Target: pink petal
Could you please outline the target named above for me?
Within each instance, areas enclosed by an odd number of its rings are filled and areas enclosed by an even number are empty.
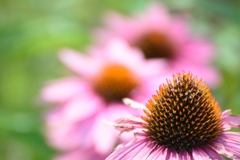
[[[95,122],[95,126],[93,128],[93,138],[95,149],[98,152],[102,154],[108,154],[112,151],[115,146],[115,145],[117,142],[118,138],[117,138],[118,136],[115,130],[109,126],[105,125],[99,118],[96,119],[100,121],[99,122]],[[103,124],[98,124],[101,123]]]
[[[157,156],[156,155],[156,160],[165,159],[166,159],[166,158],[169,153],[169,152],[168,148],[163,148],[162,150],[158,150],[159,152]]]
[[[238,132],[224,132],[220,134],[219,137],[221,137],[224,141],[224,139],[228,139],[234,141],[238,143],[240,143],[240,133]]]
[[[148,76],[141,78],[143,79],[141,85],[136,88],[133,90],[132,91],[129,96],[130,98],[141,103],[145,106],[145,105],[148,101],[148,100],[152,98],[152,95],[156,94],[156,92],[161,84],[166,81],[166,78],[172,78],[172,75],[167,76],[165,73],[160,74],[160,71],[158,76],[148,75]],[[146,79],[148,78],[146,77],[152,77],[150,78]]]
[[[123,64],[127,66],[129,65],[133,66],[137,64],[139,64],[139,60],[141,63],[144,59],[144,58],[141,52],[137,49],[130,47],[128,43],[127,44],[124,40],[118,39],[112,39],[111,42],[106,45],[106,52],[101,56],[105,56],[104,58],[112,63],[118,63]]]
[[[119,132],[112,127],[111,127],[102,122],[103,119],[107,119],[107,121],[113,122],[114,120],[119,118],[123,116],[124,115],[129,115],[133,112],[130,111],[132,110],[127,107],[121,104],[109,104],[111,105],[101,111],[96,118],[95,125],[92,127],[94,128],[93,133],[93,140],[95,143],[95,147],[98,152],[103,154],[110,153],[116,144],[117,140],[121,137],[119,137]],[[132,137],[134,136],[128,135]]]
[[[230,110],[226,110],[222,112],[222,117],[224,120],[224,118],[229,116],[231,114],[231,110],[229,109]]]
[[[44,101],[51,102],[56,102],[60,103],[65,102],[71,98],[72,97],[79,93],[87,91],[89,89],[88,85],[79,78],[75,77],[69,77],[71,78],[59,79],[61,80],[52,81],[46,85],[43,89],[41,93],[41,96]]]
[[[166,159],[167,153],[168,153],[166,148],[161,146],[156,146],[151,152],[148,157],[147,160],[154,160],[163,159],[161,158]]]
[[[149,80],[149,77],[157,76],[161,73],[164,72],[167,66],[167,62],[164,60],[159,60],[148,62],[150,61],[146,61],[141,51],[138,49],[132,47],[124,41],[120,39],[110,39],[112,40],[108,43],[103,46],[105,47],[95,48],[89,48],[89,52],[93,55],[97,56],[98,57],[103,61],[105,62],[105,65],[112,64],[118,64],[124,66],[129,69],[132,73],[141,79],[145,79]]]
[[[159,29],[161,28],[163,30],[167,29],[167,28],[170,23],[170,17],[168,12],[165,6],[162,5],[158,3],[151,3],[148,7],[146,13],[139,15],[139,17],[138,17],[141,23],[139,25],[142,27],[147,29],[148,30],[154,29]]]
[[[122,15],[115,13],[111,12],[113,13],[107,13],[104,19],[105,25],[106,23],[107,30],[105,30],[105,34],[104,32],[101,33],[104,33],[101,37],[105,37],[109,34],[111,34],[113,38],[114,37],[119,37],[127,40],[128,41],[129,41],[131,36],[137,32],[137,29],[138,27],[134,21],[134,20],[131,19]],[[129,34],[130,33],[132,34]]]
[[[224,132],[220,135],[219,136],[220,141],[219,139],[219,141],[223,144],[224,144],[226,150],[229,154],[229,152],[233,154],[234,155],[230,158],[240,158],[240,152],[239,148],[240,144],[240,133],[232,132]],[[225,154],[227,154],[226,152]]]
[[[192,155],[194,160],[204,160],[207,159],[205,160],[209,159],[213,158],[200,148],[196,147],[192,150]]]
[[[46,126],[49,127],[54,127],[63,125],[67,123],[68,122],[64,120],[66,119],[61,118],[63,117],[63,108],[61,107],[55,107],[55,108],[47,112],[44,117],[45,118]]]
[[[65,126],[67,125],[55,128],[48,128],[46,135],[48,139],[48,143],[51,144],[49,145],[59,150],[70,150],[75,148],[78,147],[81,142],[78,135],[77,137],[74,131],[73,132],[74,127],[71,125]]]
[[[144,139],[131,143],[133,144],[131,144],[129,145],[118,149],[114,151],[111,155],[106,158],[106,160],[114,160],[118,159],[125,160],[133,159],[138,153],[146,149],[146,145],[148,144],[148,141]]]
[[[236,128],[240,128],[240,116],[232,116],[234,115],[230,116],[230,115],[224,118],[224,122],[228,123],[232,126],[230,127]]]
[[[216,140],[210,143],[209,146],[214,149],[214,150],[220,154],[227,156],[229,158],[233,157],[234,154],[226,150],[225,145],[224,145],[222,140],[221,139],[217,139],[219,140]]]
[[[183,18],[175,18],[177,19],[173,19],[171,25],[169,29],[169,33],[166,34],[168,34],[170,39],[175,43],[179,45],[183,45],[183,43],[185,43],[188,39],[189,38],[188,31],[189,29],[187,25],[187,21]]]
[[[170,73],[183,72],[181,71],[190,72],[194,75],[198,75],[197,76],[202,78],[202,80],[208,84],[208,85],[212,87],[216,87],[220,82],[221,78],[220,79],[220,74],[217,69],[209,65],[199,64],[201,63],[196,63],[193,61],[189,61],[186,59],[178,59],[177,61],[173,62],[175,64],[173,64],[174,66],[171,71],[169,71]]]
[[[151,142],[147,142],[145,146],[141,151],[142,152],[136,152],[135,157],[134,155],[134,159],[138,160],[139,158],[139,160],[142,159],[149,159],[149,157],[152,153],[155,149],[156,151],[157,146],[158,147],[155,143]]]
[[[181,55],[190,61],[205,63],[209,63],[213,59],[214,53],[213,45],[205,40],[193,40],[189,42],[182,46]]]
[[[81,152],[74,151],[72,152],[66,152],[68,153],[57,155],[56,158],[55,156],[53,160],[79,160],[79,156],[80,157],[85,160],[91,160],[87,158],[86,153],[79,151]]]
[[[68,49],[66,49],[61,51],[60,56],[61,61],[72,70],[77,73],[83,76],[87,76],[87,77],[95,75],[100,70],[103,63],[103,62],[98,59],[94,57],[91,57],[87,55],[82,54],[84,53],[79,53],[75,51]]]
[[[89,117],[89,118],[85,120],[78,123],[61,123],[61,122],[57,125],[53,126],[48,126],[46,134],[48,138],[49,144],[55,148],[62,150],[69,150],[73,149],[77,147],[84,146],[85,148],[92,145],[92,126],[94,121],[94,117]],[[59,121],[61,121],[62,120],[60,118]]]
[[[209,155],[210,158],[208,159],[215,159],[220,160],[224,160],[224,159],[221,155],[211,148],[206,146],[205,147],[201,147],[201,148],[205,153]]]
[[[135,65],[132,65],[131,68],[143,79],[143,83],[150,81],[155,78],[164,75],[165,72],[169,70],[169,64],[168,60],[164,59],[151,59],[153,60],[141,61],[143,62],[138,61],[139,63]]]
[[[187,151],[183,151],[183,150],[179,152],[179,160],[191,160],[192,158]]]
[[[179,156],[177,152],[176,151],[172,149],[168,149],[168,153],[166,159],[177,160],[179,160]]]
[[[218,140],[215,141],[210,144],[210,146],[220,153],[230,158],[236,159],[234,158],[240,158],[240,152],[239,148],[240,144],[240,133],[234,132],[223,132],[218,136]]]
[[[79,121],[84,119],[98,112],[104,105],[104,103],[102,99],[93,93],[89,92],[85,92],[85,93],[80,94],[64,105],[64,109],[63,114],[64,112],[64,117],[62,117],[66,119],[66,121],[73,122]]]

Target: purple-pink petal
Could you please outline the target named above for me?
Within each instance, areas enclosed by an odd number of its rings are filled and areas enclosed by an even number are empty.
[[[151,152],[151,154],[149,154],[148,159],[149,160],[155,160],[162,159],[159,157],[164,157],[165,158],[167,154],[167,149],[165,147],[159,146],[155,146],[155,147]]]
[[[151,146],[153,145],[152,142],[148,142],[150,141],[146,139],[143,139],[139,140],[134,141],[136,142],[131,142],[131,143],[116,150],[108,157],[107,156],[106,160],[113,160],[120,159],[125,160],[134,159],[136,155],[137,155],[144,150],[146,152],[150,153],[152,151],[152,148],[148,148],[147,146]],[[148,152],[149,150],[150,152]]]
[[[96,113],[101,110],[104,104],[104,103],[98,96],[93,93],[89,92],[85,92],[84,94],[78,95],[72,98],[71,101],[70,101],[63,106],[64,108],[64,112],[63,110],[64,115],[63,118],[64,118],[70,122],[74,122],[82,120]]]
[[[179,160],[179,154],[173,149],[168,148],[168,153],[166,159],[177,160]]]
[[[210,147],[214,149],[214,150],[220,154],[225,155],[225,156],[230,158],[233,157],[234,154],[226,150],[225,146],[224,145],[221,141],[222,140],[216,140],[212,142],[209,144]]]
[[[214,55],[214,51],[213,47],[210,42],[208,42],[205,40],[193,40],[189,42],[182,46],[182,50],[180,51],[182,56],[187,59],[194,61],[196,63],[200,63],[207,64],[212,60]]]
[[[210,158],[208,159],[217,160],[224,160],[224,159],[221,155],[211,148],[207,146],[203,146],[205,147],[201,147],[201,148],[205,153],[209,155]]]
[[[93,142],[94,140],[95,149],[100,153],[106,154],[111,152],[114,147],[119,139],[119,138],[122,139],[126,138],[128,140],[134,137],[132,136],[134,135],[128,134],[129,135],[119,137],[119,132],[112,127],[108,126],[107,124],[103,123],[103,119],[105,119],[108,121],[113,121],[116,119],[114,118],[119,118],[123,115],[126,115],[134,112],[130,111],[133,109],[127,107],[122,104],[118,103],[120,104],[111,105],[113,106],[109,105],[108,107],[102,109],[101,112],[96,115],[94,125],[92,126],[93,130],[92,132],[94,133],[92,137]]]
[[[182,151],[179,151],[178,155],[179,153],[178,157],[179,155],[179,160],[192,160],[193,159],[190,154],[186,151],[184,150],[180,150]]]
[[[221,141],[224,145],[226,149],[226,150],[234,154],[235,157],[239,157],[240,159],[240,133],[232,132],[224,132],[219,136],[221,139]]]
[[[45,101],[49,102],[60,103],[65,102],[78,93],[84,92],[88,90],[89,89],[88,84],[84,82],[78,77],[68,77],[70,78],[61,79],[49,82],[46,85],[42,90],[41,94],[41,98]]]
[[[196,147],[192,149],[192,155],[194,160],[206,160],[204,159],[208,160],[206,159],[211,159],[210,155],[209,155],[204,151],[200,148],[198,147]]]
[[[89,77],[93,76],[94,75],[100,71],[104,63],[97,58],[95,57],[91,57],[88,55],[83,54],[73,50],[67,49],[64,50],[63,49],[59,55],[59,56],[62,62],[73,71],[77,73],[82,76]]]
[[[94,120],[92,119],[95,117],[90,117],[81,122],[75,123],[71,123],[65,122],[62,118],[60,114],[58,117],[58,123],[52,124],[47,124],[46,136],[47,136],[49,144],[55,148],[59,149],[60,150],[68,150],[82,146],[87,147],[93,143],[92,138],[92,128],[88,126],[94,125],[93,124]],[[48,123],[51,121],[47,121]]]
[[[240,128],[240,116],[235,116],[233,115],[229,116],[231,115],[227,116],[228,117],[224,118],[224,122],[228,123],[232,126],[230,127],[236,128]]]

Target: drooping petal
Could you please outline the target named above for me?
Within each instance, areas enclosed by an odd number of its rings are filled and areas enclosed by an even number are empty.
[[[222,132],[218,137],[218,141],[217,139],[214,143],[213,141],[211,148],[212,147],[217,151],[230,158],[240,158],[240,152],[239,148],[240,144],[240,133],[234,132]]]
[[[233,115],[229,116],[231,115],[228,116],[224,118],[224,122],[225,122],[231,125],[231,127],[236,128],[240,128],[240,116],[235,116]]]
[[[240,158],[240,152],[239,147],[240,143],[232,142],[234,141],[227,140],[224,144],[227,151],[233,153],[234,154],[233,157],[230,157],[233,158],[235,157],[236,159],[237,157]]]
[[[226,110],[222,112],[222,117],[223,119],[230,115],[231,114],[231,110]]]
[[[210,143],[209,146],[219,153],[220,154],[224,155],[229,158],[232,158],[234,154],[226,150],[226,149],[223,142],[222,141],[218,139],[219,140],[216,140]]]

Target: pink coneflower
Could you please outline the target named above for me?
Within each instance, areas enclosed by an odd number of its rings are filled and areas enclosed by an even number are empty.
[[[139,51],[130,47],[122,41],[118,40],[114,40],[102,48],[93,50],[89,55],[80,54],[70,50],[65,50],[60,54],[60,58],[68,67],[79,75],[51,82],[43,89],[42,96],[45,101],[54,103],[58,106],[46,115],[47,131],[47,136],[50,144],[57,148],[65,151],[75,149],[79,147],[92,148],[98,153],[104,155],[109,153],[119,141],[117,132],[113,129],[111,129],[101,121],[103,117],[107,117],[111,120],[124,114],[136,112],[123,104],[121,100],[125,97],[130,97],[135,100],[148,100],[155,91],[154,80],[160,73],[163,68],[162,63],[147,62]]]
[[[133,159],[156,160],[170,159],[191,160],[189,159],[198,160],[216,159],[218,160],[223,159],[222,155],[235,159],[240,159],[240,134],[235,132],[227,132],[231,127],[235,128],[239,128],[240,122],[240,116],[230,116],[231,111],[227,110],[222,113],[217,103],[211,93],[209,88],[200,80],[199,80],[190,73],[184,73],[173,76],[173,81],[171,82],[167,79],[167,83],[160,86],[158,91],[146,105],[139,104],[129,99],[124,99],[125,103],[136,108],[143,109],[145,114],[140,117],[131,117],[118,119],[114,125],[116,129],[122,132],[129,132],[134,130],[138,130],[138,132],[134,132],[135,140],[117,147],[115,151],[106,160],[114,160],[118,159],[125,160]]]
[[[140,14],[136,14],[132,18],[128,17],[115,13],[109,13],[104,20],[105,20],[105,28],[96,29],[96,32],[93,33],[95,38],[97,34],[101,43],[110,40],[114,37],[119,37],[127,41],[131,45],[140,49],[144,53],[145,57],[152,60],[158,58],[165,59],[169,66],[168,71],[167,69],[165,73],[173,73],[180,72],[183,70],[188,70],[192,73],[201,76],[209,85],[214,86],[219,79],[218,73],[215,68],[210,65],[214,55],[213,46],[209,41],[203,38],[197,38],[190,34],[187,25],[188,25],[185,19],[179,16],[178,18],[171,17],[167,10],[164,6],[157,3],[153,3],[148,6],[145,12]],[[169,76],[170,79],[171,74]]]

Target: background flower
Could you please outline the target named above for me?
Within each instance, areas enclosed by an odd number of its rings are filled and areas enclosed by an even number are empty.
[[[131,46],[137,47],[141,50],[147,59],[151,59],[160,58],[165,60],[169,67],[166,71],[166,75],[169,79],[172,73],[179,72],[183,70],[188,70],[200,76],[211,86],[217,86],[220,80],[219,72],[212,66],[210,64],[214,56],[214,48],[212,43],[207,39],[194,36],[190,31],[189,24],[183,16],[171,16],[166,7],[157,3],[150,3],[145,10],[131,17],[124,16],[117,13],[111,13],[107,14],[104,20],[105,24],[105,28],[96,29],[93,35],[95,37],[97,33],[100,44],[112,39],[110,38],[118,37],[122,38],[128,42]]]
[[[43,90],[42,95],[44,101],[56,103],[57,107],[46,115],[47,132],[47,136],[51,145],[61,150],[70,151],[80,147],[91,148],[97,152],[100,156],[108,155],[119,141],[117,132],[105,125],[101,120],[108,119],[112,120],[124,114],[136,114],[122,103],[122,98],[129,97],[139,101],[144,102],[152,95],[157,87],[156,78],[160,77],[164,69],[163,63],[146,61],[141,53],[137,50],[130,47],[121,40],[113,40],[104,47],[96,49],[92,48],[92,52],[88,55],[80,54],[70,50],[64,50],[60,55],[60,59],[72,70],[76,72],[79,76],[54,81],[49,83]]]

